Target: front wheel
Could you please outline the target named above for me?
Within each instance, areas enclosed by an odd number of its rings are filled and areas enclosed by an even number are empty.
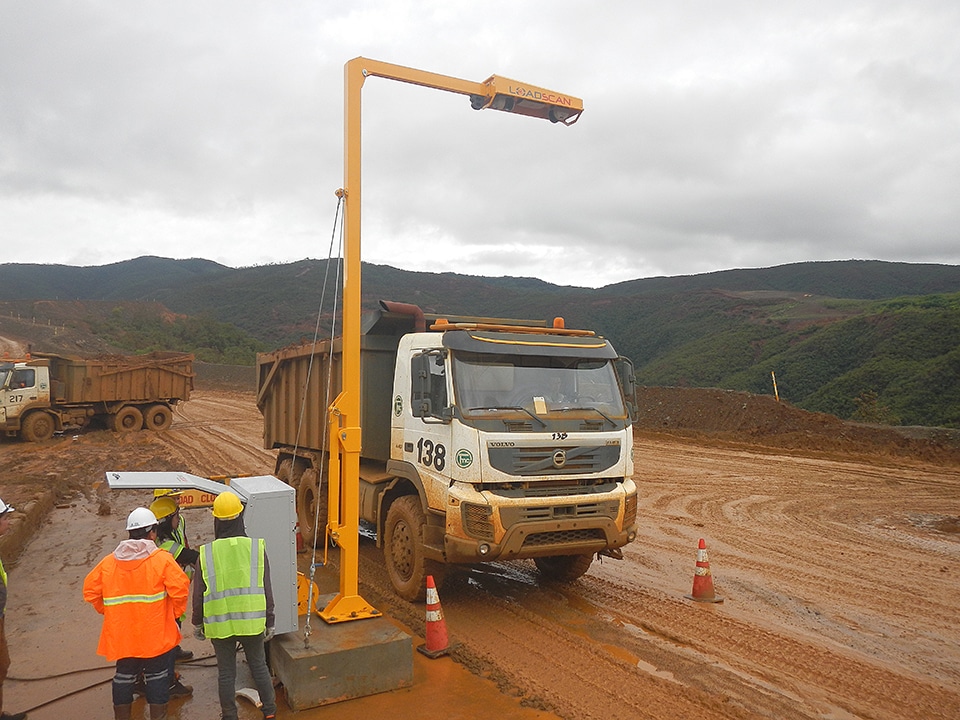
[[[587,571],[593,560],[593,553],[589,554],[552,556],[534,558],[535,563],[542,578],[547,581],[566,582],[571,582],[579,578]]]
[[[55,429],[54,419],[48,414],[44,412],[31,412],[24,420],[21,426],[21,438],[28,442],[40,442],[48,440],[53,436]]]
[[[423,538],[426,521],[418,495],[406,495],[397,499],[391,504],[387,514],[384,532],[383,552],[388,575],[398,595],[404,599],[413,602],[423,602],[426,596],[426,577],[433,574],[438,587],[442,581],[444,566],[439,562],[427,559],[424,551]]]

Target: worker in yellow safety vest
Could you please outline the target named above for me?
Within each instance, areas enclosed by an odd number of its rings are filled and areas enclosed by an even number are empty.
[[[168,494],[158,497],[149,507],[158,520],[156,543],[158,547],[171,553],[188,578],[192,577],[199,555],[196,550],[186,547],[175,539],[180,522],[179,504],[175,495]],[[193,659],[193,652],[183,649],[179,643],[170,656],[169,676],[171,684],[170,689],[171,697],[186,696],[192,694],[192,687],[183,683],[175,668],[175,663]],[[186,612],[176,620],[179,626],[186,616]]]
[[[214,647],[218,668],[218,690],[223,720],[237,720],[238,712],[235,697],[237,643],[241,645],[258,690],[264,718],[275,718],[276,708],[275,693],[266,660],[265,644],[273,637],[275,624],[274,602],[264,539],[247,537],[243,520],[244,507],[239,497],[227,489],[218,495],[213,504],[214,528],[214,542],[200,546],[199,577],[195,578],[192,599],[192,619],[197,639],[210,639]]]
[[[130,720],[136,677],[142,672],[145,678],[145,692],[152,720],[164,720],[166,714],[170,683],[168,677],[169,655],[181,638],[176,620],[185,610],[189,594],[189,580],[170,554],[156,547],[157,519],[148,508],[140,507],[129,513],[126,526],[129,535],[87,575],[83,584],[83,596],[104,619],[97,652],[117,664],[112,689],[115,720]]]
[[[24,720],[28,714],[23,712],[9,714],[3,711],[3,682],[5,681],[10,664],[10,659],[4,624],[7,595],[7,586],[8,576],[0,560],[0,720]],[[0,536],[7,531],[14,508],[6,504],[0,498]]]
[[[190,548],[186,528],[186,519],[178,511],[176,520],[173,524],[172,529],[172,537],[178,544],[186,548]],[[181,491],[170,489],[154,489],[154,499],[156,500],[162,497],[170,498],[177,502],[177,506],[179,511],[179,499]]]

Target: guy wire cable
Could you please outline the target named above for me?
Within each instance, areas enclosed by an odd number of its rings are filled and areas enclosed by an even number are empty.
[[[307,387],[312,376],[312,370],[319,333],[320,321],[331,259],[333,252],[334,237],[339,237],[336,270],[329,342],[327,352],[328,357],[326,397],[329,402],[333,363],[333,343],[336,333],[339,290],[341,278],[342,255],[344,230],[341,209],[344,194],[338,192],[338,203],[328,254],[320,307],[315,328],[314,340],[312,344],[307,376],[301,401],[300,424],[302,426],[307,394]],[[305,646],[311,633],[311,619],[313,604],[313,596],[317,551],[317,539],[321,534],[318,527],[320,501],[315,501],[312,550],[311,556],[308,593],[308,601],[304,633]],[[321,448],[327,448],[327,438],[328,422],[323,422]],[[316,490],[319,496],[322,486],[323,468],[319,469]],[[322,535],[325,548],[327,539],[325,523]],[[340,221],[340,232],[337,236],[337,221],[338,217]],[[298,426],[297,443],[300,435],[300,426]]]

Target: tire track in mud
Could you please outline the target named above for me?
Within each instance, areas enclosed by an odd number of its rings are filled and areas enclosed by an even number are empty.
[[[710,541],[712,559],[722,558],[722,576],[716,579],[718,591],[729,598],[722,611],[703,615],[711,619],[732,614],[746,626],[734,628],[737,647],[752,636],[744,629],[767,627],[792,651],[783,660],[793,661],[806,646],[816,650],[812,663],[824,666],[823,677],[797,680],[801,693],[812,696],[817,688],[832,699],[841,698],[859,714],[881,717],[957,717],[960,679],[960,659],[956,653],[958,595],[949,579],[960,552],[956,534],[919,533],[908,523],[910,512],[957,513],[960,477],[955,468],[927,467],[904,463],[873,466],[827,460],[733,453],[646,443],[638,449],[637,467],[657,468],[657,476],[639,486],[655,490],[641,502],[641,536],[625,555],[629,562],[639,552],[668,560],[644,565],[644,579],[650,587],[671,587],[661,575],[677,566],[675,538],[689,532],[693,519]],[[861,675],[878,693],[859,692],[847,678]],[[782,684],[786,684],[794,672],[786,667]],[[775,656],[766,661],[776,668],[782,664]],[[882,527],[885,522],[896,522],[898,527]],[[686,568],[692,572],[692,550]],[[748,653],[763,657],[754,647]]]
[[[568,587],[540,586],[532,562],[499,563],[453,575],[440,591],[455,658],[474,672],[494,679],[505,693],[566,718],[832,718],[960,717],[960,600],[954,582],[960,551],[957,535],[932,532],[910,517],[960,515],[960,474],[957,469],[834,460],[698,447],[685,442],[644,441],[636,446],[641,524],[639,540],[625,548],[623,561],[595,563],[585,577]],[[260,449],[261,426],[251,393],[200,393],[179,411],[173,429],[159,435],[169,452],[195,463],[190,472],[272,472],[274,454]],[[361,541],[361,592],[369,602],[424,636],[424,607],[399,600],[389,586],[380,551],[368,540]],[[718,592],[728,599],[723,606],[696,605],[680,599],[691,587],[697,537],[708,538]]]
[[[442,586],[442,604],[455,658],[476,673],[496,681],[504,693],[521,697],[524,704],[556,713],[562,717],[613,720],[643,718],[760,718],[728,695],[717,696],[678,682],[669,672],[663,672],[607,639],[606,635],[620,632],[582,603],[571,603],[566,594],[535,586],[536,570],[524,563],[494,563],[487,569],[460,572]],[[395,597],[385,572],[380,552],[368,542],[361,548],[362,591],[367,599],[423,636],[424,630],[423,606],[407,603]]]
[[[826,712],[829,704],[837,703],[858,717],[902,717],[906,708],[922,710],[916,717],[949,718],[960,716],[960,693],[947,691],[936,682],[906,675],[843,648],[826,646],[743,622],[725,615],[722,608],[703,607],[657,596],[642,588],[586,577],[579,584],[579,599],[591,604],[617,624],[636,624],[645,632],[662,639],[681,653],[693,652],[700,656],[702,662],[686,680],[713,692],[730,692],[730,686],[739,682],[764,687],[777,688],[785,706],[772,708],[779,718],[794,704],[815,718]],[[729,667],[731,677],[712,677],[704,668]]]
[[[164,435],[164,442],[188,464],[184,471],[203,476],[254,474],[270,474],[274,469],[274,455],[260,446],[259,440],[263,429],[252,394],[195,393],[189,402],[176,406],[174,424]]]

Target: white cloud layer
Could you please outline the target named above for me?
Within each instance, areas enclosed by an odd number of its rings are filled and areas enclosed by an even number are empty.
[[[326,256],[343,169],[343,65],[358,55],[478,81],[495,73],[584,98],[585,115],[571,128],[496,112],[473,112],[464,97],[371,77],[363,89],[363,260],[411,270],[538,277],[559,284],[598,286],[639,277],[848,258],[960,264],[960,5],[953,0],[805,2],[491,1],[231,2],[0,1],[0,261],[98,265],[143,255],[208,258],[234,267]]]

